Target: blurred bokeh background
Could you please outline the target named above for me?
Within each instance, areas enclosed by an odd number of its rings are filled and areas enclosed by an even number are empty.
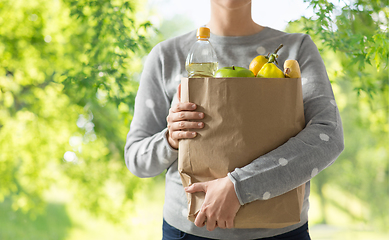
[[[139,179],[129,172],[124,164],[123,150],[132,117],[134,101],[144,60],[152,47],[159,42],[195,29],[209,20],[209,0],[194,1],[162,0],[137,1],[133,0],[0,0],[0,240],[39,239],[73,240],[82,239],[137,239],[148,240],[161,239],[162,212],[164,189],[164,174],[151,179]],[[341,114],[345,133],[345,150],[335,163],[312,179],[310,226],[312,239],[327,239],[380,240],[389,238],[389,70],[388,66],[389,38],[388,26],[389,12],[388,1],[339,0],[253,0],[253,18],[257,23],[288,32],[300,32],[310,34],[322,54]]]

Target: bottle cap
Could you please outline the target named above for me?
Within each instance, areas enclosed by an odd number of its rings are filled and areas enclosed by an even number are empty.
[[[210,29],[204,26],[205,27],[199,27],[197,31],[197,34],[196,35],[198,39],[202,39],[209,38],[210,36]]]

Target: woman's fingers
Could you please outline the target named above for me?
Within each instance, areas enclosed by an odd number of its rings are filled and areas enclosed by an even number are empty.
[[[175,131],[171,133],[171,137],[174,139],[178,140],[181,139],[185,139],[192,138],[196,137],[197,133],[196,132],[182,131]]]
[[[218,227],[222,229],[226,229],[227,227],[226,221],[217,221],[216,226],[217,227]]]
[[[206,219],[207,230],[212,231],[217,227],[224,229],[227,228],[233,228],[234,224],[234,219],[240,207],[240,204],[236,194],[234,186],[230,179],[226,175],[226,177],[206,182],[199,183],[195,183],[185,189],[186,192],[191,193],[201,191],[205,192],[205,198],[200,211],[198,215],[195,220],[196,226],[201,226],[201,223]],[[196,219],[199,217],[201,219]]]
[[[172,112],[188,111],[192,111],[196,109],[197,108],[196,104],[190,103],[181,103],[181,102],[176,104],[171,108]]]
[[[195,110],[197,106],[195,104],[189,103],[178,103],[171,108],[167,117],[167,122],[171,124],[171,123],[179,121],[188,120],[199,120],[204,118],[204,113],[200,112],[196,112],[192,111]]]
[[[204,118],[204,113],[198,112],[193,112],[184,111],[177,113],[173,113],[169,116],[171,116],[171,122],[175,122],[189,120],[200,120]]]
[[[216,220],[212,219],[211,221],[211,219],[207,219],[206,226],[206,227],[208,231],[212,231],[216,228],[217,224]]]
[[[204,128],[204,123],[195,120],[200,120],[204,118],[204,113],[200,112],[193,111],[197,108],[196,104],[190,103],[177,103],[169,109],[169,114],[166,119],[168,131],[166,136],[169,143],[173,148],[178,149],[178,139],[192,138],[196,137],[197,133],[193,131],[189,131],[187,130],[194,129],[192,130]]]
[[[179,84],[177,90],[177,96],[180,103],[181,101],[181,84]]]
[[[206,216],[204,212],[203,211],[199,211],[198,215],[196,217],[195,222],[194,222],[197,227],[203,227],[206,223],[205,224],[206,220]]]
[[[225,223],[226,223],[226,228],[230,229],[234,227],[234,218],[232,218],[228,219]]]
[[[181,121],[179,122],[175,122],[169,125],[169,130],[171,131],[175,131],[191,129],[200,129],[204,127],[204,123],[202,122],[193,122],[185,121]]]

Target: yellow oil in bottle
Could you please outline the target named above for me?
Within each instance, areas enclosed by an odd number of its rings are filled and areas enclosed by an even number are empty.
[[[191,78],[192,78],[213,77],[218,68],[218,63],[216,62],[207,62],[203,63],[191,63],[185,66],[188,73],[188,77]]]

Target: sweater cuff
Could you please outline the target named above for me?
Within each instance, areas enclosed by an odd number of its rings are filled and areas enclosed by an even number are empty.
[[[233,177],[231,173],[227,173],[229,174],[227,175],[230,180],[231,180],[234,185],[235,192],[239,201],[240,205],[242,205],[243,207],[244,204],[239,193],[238,188],[238,184],[239,184],[234,177]]]

